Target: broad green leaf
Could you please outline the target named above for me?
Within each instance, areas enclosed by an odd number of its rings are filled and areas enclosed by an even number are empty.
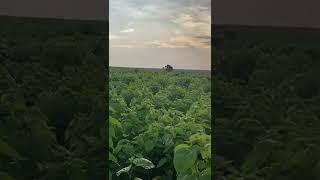
[[[136,177],[135,176],[134,180],[143,180],[143,179]]]
[[[0,154],[14,158],[18,158],[17,159],[21,158],[21,157],[17,151],[1,139],[0,140]]]
[[[137,165],[135,166],[143,167],[145,169],[151,169],[155,167],[155,166],[150,160],[143,158],[137,158],[133,160],[133,164]]]
[[[132,166],[133,165],[130,165],[128,166],[124,168],[123,168],[116,173],[117,176],[119,176],[123,173],[128,173],[130,170]]]
[[[110,152],[109,153],[109,160],[110,160],[115,163],[117,164],[118,162],[116,157]]]
[[[119,154],[120,150],[122,150],[122,148],[126,145],[130,143],[130,141],[126,139],[123,139],[119,141],[116,146],[113,152],[117,154],[118,152]]]
[[[200,139],[201,139],[201,135],[199,134],[194,134],[190,136],[189,141],[192,143],[194,143]]]
[[[176,152],[180,150],[181,149],[186,149],[190,148],[190,146],[186,144],[179,144],[181,145],[176,146],[174,150],[174,152]]]
[[[179,174],[183,173],[187,170],[191,168],[195,164],[197,157],[197,152],[194,151],[190,148],[189,148],[183,147],[185,148],[181,148],[174,153],[174,166],[176,170],[178,173]]]
[[[149,140],[144,143],[145,151],[148,153],[152,151],[155,146],[155,145],[154,141]]]
[[[185,174],[187,175],[181,175],[177,177],[177,180],[197,180],[195,177],[189,174]]]

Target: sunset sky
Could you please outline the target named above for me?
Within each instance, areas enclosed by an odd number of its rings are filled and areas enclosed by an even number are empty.
[[[211,5],[210,0],[152,0],[109,0],[109,16],[110,20],[109,31],[110,58],[109,60],[110,66],[135,67],[141,67],[160,68],[167,64],[173,65],[174,68],[185,69],[210,69],[211,55],[210,45],[211,43]]]

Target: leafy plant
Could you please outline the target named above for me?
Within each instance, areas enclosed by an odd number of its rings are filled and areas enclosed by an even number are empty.
[[[109,157],[114,161],[111,166],[112,179],[119,179],[127,177],[132,179],[136,177],[143,179],[149,179],[153,178],[164,179],[174,179],[181,178],[180,174],[184,175],[180,168],[181,162],[187,161],[191,165],[187,169],[188,172],[193,170],[194,177],[201,178],[210,177],[210,173],[205,172],[210,171],[211,163],[210,143],[211,139],[210,131],[211,115],[210,107],[211,109],[210,75],[200,72],[178,73],[143,71],[136,71],[129,69],[114,68],[110,67],[109,96],[109,113],[110,135],[112,143],[109,147],[111,153]],[[145,158],[154,163],[154,167],[150,169],[140,168],[132,161],[137,161],[132,159],[128,161],[129,157],[141,158]],[[190,147],[190,152],[188,151],[184,154],[175,154],[175,147],[186,142]],[[117,176],[117,171],[120,176]]]
[[[119,176],[124,173],[127,173],[130,179],[133,177],[135,178],[133,179],[141,179],[137,177],[134,177],[134,168],[137,167],[141,167],[146,170],[149,170],[155,168],[155,166],[152,162],[147,159],[143,158],[137,158],[133,157],[129,159],[130,161],[130,165],[124,168],[123,168],[116,173],[117,176]]]

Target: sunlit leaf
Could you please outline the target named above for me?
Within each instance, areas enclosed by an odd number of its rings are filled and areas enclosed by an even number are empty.
[[[123,168],[116,173],[117,176],[119,176],[123,173],[128,173],[130,170],[132,166],[133,165],[130,165],[128,166],[124,168]]]
[[[187,144],[181,144],[177,146],[176,146],[174,150],[174,152],[176,152],[182,149],[187,149],[191,147]]]
[[[151,169],[155,167],[155,166],[150,160],[143,158],[136,158],[133,160],[133,164],[135,164],[137,166],[143,167],[145,169]]]

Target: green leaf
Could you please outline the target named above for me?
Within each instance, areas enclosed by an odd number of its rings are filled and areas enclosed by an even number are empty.
[[[162,158],[162,160],[161,158],[157,165],[157,168],[162,167],[167,161],[167,159],[166,158]]]
[[[115,109],[113,107],[109,106],[109,111],[111,112],[115,112]]]
[[[201,150],[200,152],[203,159],[210,159],[211,157],[211,145],[209,148],[208,146],[206,150]]]
[[[109,136],[109,148],[114,149],[114,144],[112,139],[113,138]]]
[[[199,180],[211,180],[211,176],[201,176],[200,175]]]
[[[190,146],[186,144],[181,144],[177,146],[176,146],[174,150],[174,152],[176,152],[180,150],[181,149],[190,148]]]
[[[0,154],[14,158],[20,159],[21,157],[17,151],[5,142],[0,139]]]
[[[109,173],[109,180],[112,180],[112,174],[110,170]]]
[[[189,141],[192,143],[194,143],[199,140],[201,139],[201,135],[199,134],[194,134],[189,137]]]
[[[151,152],[155,146],[155,145],[154,141],[146,141],[144,144],[145,150],[147,153]]]
[[[177,180],[195,180],[197,179],[193,176],[188,174],[184,175],[181,175],[177,177]]]
[[[137,166],[143,167],[145,169],[151,169],[155,167],[155,166],[152,162],[147,159],[143,158],[137,158],[133,160],[133,164],[135,164]]]
[[[109,132],[109,137],[114,138],[116,138],[115,131],[113,127],[111,126],[110,125]]]
[[[143,179],[136,177],[135,176],[134,180],[143,180]]]
[[[122,128],[122,126],[120,122],[121,121],[119,121],[116,119],[112,117],[108,117],[110,118],[110,126],[113,126],[117,128]]]
[[[182,148],[181,149],[181,145],[180,147],[174,154],[174,166],[179,175],[180,174],[184,173],[187,170],[191,168],[195,164],[197,157],[197,152],[194,151],[190,148],[186,148],[186,146]]]
[[[0,179],[3,180],[16,180],[16,179],[4,172],[0,171]]]
[[[128,173],[130,170],[132,166],[133,165],[131,165],[127,166],[128,167],[123,168],[116,173],[117,176],[121,175],[123,173]]]
[[[118,164],[117,158],[110,152],[109,153],[109,160],[110,160],[115,163]]]
[[[211,167],[209,167],[207,168],[200,173],[204,176],[211,176]]]

